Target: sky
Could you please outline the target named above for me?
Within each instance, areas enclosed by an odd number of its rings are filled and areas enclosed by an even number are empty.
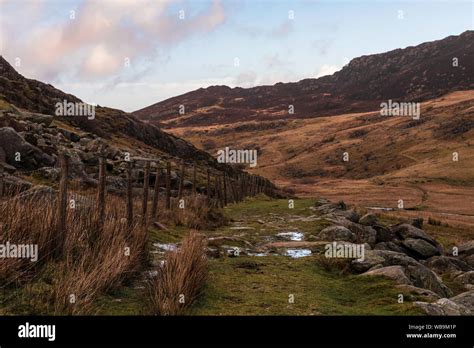
[[[474,0],[416,1],[255,0],[0,0],[0,54],[24,76],[48,83],[89,103],[132,111],[199,88],[214,85],[249,87],[314,78],[334,73],[355,57],[388,51],[439,39],[474,29]]]

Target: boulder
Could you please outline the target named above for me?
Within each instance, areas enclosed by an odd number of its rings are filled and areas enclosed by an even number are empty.
[[[355,272],[360,273],[365,272],[369,270],[378,265],[380,265],[384,262],[384,258],[375,254],[372,250],[365,250],[364,253],[364,259],[361,261],[356,260],[352,260],[351,265],[351,267]]]
[[[344,218],[352,222],[357,223],[360,217],[358,213],[351,209],[348,210],[338,211],[336,213],[337,216],[345,217]]]
[[[456,271],[461,271],[465,272],[469,271],[473,268],[464,261],[458,257],[446,256],[434,256],[426,260],[425,265],[434,271],[439,274],[452,273]]]
[[[359,243],[367,243],[371,246],[374,246],[376,243],[376,235],[377,233],[372,227],[359,224],[351,222],[346,226],[351,232],[355,234],[356,240]]]
[[[433,303],[421,302],[413,302],[416,306],[424,310],[426,314],[435,316],[438,315],[458,316],[461,315],[470,315],[471,311],[463,305],[460,305],[449,299],[445,298],[442,298]]]
[[[467,257],[473,255],[474,255],[474,241],[469,241],[469,242],[462,244],[458,247],[458,251],[460,256],[463,257]]]
[[[358,222],[363,225],[370,226],[376,225],[378,223],[378,219],[377,216],[371,213],[368,213],[366,214],[360,218]]]
[[[6,127],[4,128],[0,128],[0,147],[3,148],[5,154],[6,162],[16,167],[20,167],[28,169],[33,169],[41,165],[48,166],[52,165],[55,161],[51,157],[45,154],[39,149],[29,143],[12,128]],[[16,161],[16,153],[19,152],[21,156],[21,161]]]
[[[463,258],[463,261],[470,267],[474,269],[474,255],[470,255],[468,256]]]
[[[406,239],[421,239],[435,246],[438,250],[441,255],[444,251],[442,247],[435,239],[431,237],[422,230],[410,224],[400,224],[392,227],[392,232],[401,239],[405,240]]]
[[[455,296],[451,298],[452,301],[467,308],[468,309],[473,313],[474,313],[474,290],[469,290],[471,291],[464,292]]]
[[[438,275],[426,267],[420,264],[416,265],[408,265],[406,268],[406,273],[413,284],[418,287],[425,288],[431,290],[436,293],[442,297],[448,297],[452,296],[452,291],[446,286]]]
[[[404,251],[399,245],[393,242],[379,242],[381,243],[377,243],[374,247],[375,250],[384,250],[393,251],[401,253]]]
[[[451,290],[442,282],[438,275],[413,258],[405,254],[386,250],[373,250],[372,252],[376,255],[384,258],[383,266],[392,266],[396,265],[404,267],[405,273],[413,285],[422,288],[428,289],[436,293],[442,297],[450,297],[452,294]]]
[[[433,245],[429,243],[423,239],[417,239],[409,238],[402,242],[403,246],[407,248],[410,252],[419,258],[426,259],[436,255],[440,255],[440,251]]]
[[[400,266],[389,266],[385,267],[379,268],[360,274],[363,276],[383,276],[389,278],[393,280],[398,284],[406,284],[411,285],[412,283],[411,282],[405,274],[404,272],[404,268]]]
[[[440,297],[439,295],[430,290],[421,288],[406,284],[401,284],[396,286],[396,288],[400,290],[406,299],[411,300],[412,300],[412,295],[422,296],[426,298],[426,300],[432,302],[437,300],[441,298]]]
[[[429,242],[435,242],[433,238],[432,238],[428,235],[422,230],[410,224],[403,223],[405,224],[402,224],[396,225],[392,227],[392,232],[397,236],[402,239],[412,238],[415,239],[423,239]]]
[[[459,284],[464,285],[474,284],[474,271],[467,271],[469,272],[462,273],[462,274],[455,277],[454,280],[456,282]]]
[[[403,253],[387,250],[373,250],[374,254],[383,258],[385,258],[384,259],[383,265],[386,266],[397,265],[406,266],[405,267],[410,265],[415,266],[421,265],[420,263],[413,258]]]
[[[376,232],[376,243],[383,242],[389,242],[393,240],[394,236],[391,230],[388,228],[382,225],[378,224],[375,225],[371,227],[374,228]]]
[[[355,240],[355,236],[348,228],[341,226],[331,226],[324,229],[320,232],[318,236],[321,240],[334,241],[345,241],[354,242]]]

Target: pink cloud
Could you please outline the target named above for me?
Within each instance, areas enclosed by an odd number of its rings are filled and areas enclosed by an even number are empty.
[[[156,54],[157,48],[169,47],[193,35],[206,33],[214,29],[225,21],[225,12],[220,0],[213,0],[207,8],[198,14],[183,20],[179,19],[178,12],[170,12],[171,0],[118,0],[110,1],[86,0],[76,9],[64,8],[64,17],[55,22],[39,22],[37,12],[39,8],[35,3],[35,11],[31,11],[30,21],[37,22],[18,40],[2,40],[2,54],[11,59],[18,57],[22,59],[22,71],[41,79],[54,80],[65,74],[88,79],[97,77],[112,76],[123,69],[125,57],[133,62]],[[13,34],[18,30],[13,19],[1,23],[0,32]],[[75,19],[69,19],[70,10],[75,10]],[[35,1],[22,4],[27,7]],[[11,14],[3,13],[2,18]],[[184,6],[187,2],[178,1]],[[13,36],[3,34],[1,38],[5,36]]]

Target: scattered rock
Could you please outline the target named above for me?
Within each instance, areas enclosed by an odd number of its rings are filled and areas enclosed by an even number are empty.
[[[451,298],[452,301],[467,308],[468,309],[473,313],[474,313],[474,290],[469,290],[471,291],[464,292],[455,296]]]
[[[460,256],[463,257],[467,257],[473,255],[474,255],[474,241],[470,241],[468,242],[463,244],[458,247],[458,251]]]
[[[348,228],[341,226],[331,226],[322,230],[318,235],[321,240],[334,241],[339,241],[337,240],[353,242],[356,240],[354,233],[351,232]]]
[[[378,223],[378,219],[377,216],[371,213],[368,213],[366,214],[360,218],[358,222],[363,225],[370,226],[376,225]]]
[[[445,315],[449,316],[470,315],[471,311],[463,305],[458,304],[451,300],[446,298],[442,298],[433,303],[421,302],[414,302],[414,304],[425,311],[429,315]]]
[[[432,302],[437,300],[441,298],[440,297],[439,295],[430,290],[421,288],[406,284],[401,284],[396,286],[403,294],[405,298],[406,299],[411,300],[411,295],[413,294],[425,297],[427,301],[431,301]]]
[[[427,242],[423,239],[418,239],[408,238],[402,242],[403,246],[404,246],[420,258],[425,259],[436,255],[440,255],[440,251],[433,245]]]
[[[469,271],[455,277],[454,280],[456,282],[459,284],[464,285],[474,284],[474,271]]]
[[[403,267],[399,266],[386,266],[388,267],[384,267],[372,270],[361,274],[363,276],[383,276],[389,278],[393,280],[398,284],[406,284],[411,285],[412,283],[411,282],[405,274],[404,271]]]
[[[444,256],[434,256],[426,260],[425,265],[439,274],[451,273],[457,271],[461,271],[466,272],[471,270],[471,267],[464,261],[458,257]]]
[[[388,242],[392,241],[394,237],[392,231],[388,228],[382,225],[378,224],[373,226],[371,226],[375,229],[376,233],[376,241],[377,243],[384,242]]]
[[[382,263],[386,260],[382,257],[377,255],[370,250],[368,251],[366,250],[364,254],[364,260],[360,261],[354,259],[351,263],[351,268],[358,273],[365,272],[371,269],[377,265],[383,264]]]

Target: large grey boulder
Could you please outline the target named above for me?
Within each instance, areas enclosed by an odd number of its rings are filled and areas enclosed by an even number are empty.
[[[444,251],[441,245],[437,241],[422,230],[417,228],[410,224],[400,224],[398,225],[392,226],[391,230],[397,237],[403,240],[408,239],[421,239],[431,244],[437,248],[441,255]]]
[[[360,275],[363,276],[381,276],[389,278],[393,280],[398,284],[403,284],[412,285],[411,280],[410,282],[409,278],[405,275],[403,266],[389,266],[380,268],[368,271]]]
[[[472,270],[472,267],[459,257],[447,256],[434,256],[426,260],[425,265],[434,271],[439,274],[452,273],[457,271],[461,271],[466,272]]]
[[[365,272],[378,265],[380,265],[386,260],[382,257],[377,255],[371,250],[365,250],[364,253],[364,259],[360,261],[358,260],[352,260],[351,263],[351,268],[356,272],[360,273]]]
[[[474,271],[469,271],[464,273],[463,273],[455,277],[454,280],[457,283],[463,285],[470,285],[474,284]]]
[[[54,162],[53,158],[45,154],[38,148],[29,143],[19,134],[12,128],[8,127],[0,128],[0,146],[3,150],[5,157],[7,163],[16,167],[28,169],[33,169],[39,166],[51,166]],[[19,153],[21,157],[21,161],[16,161],[16,154]]]
[[[474,241],[470,241],[460,245],[458,248],[459,255],[462,257],[467,257],[471,255],[474,255]]]
[[[370,226],[366,226],[355,223],[351,223],[346,226],[351,232],[355,234],[356,240],[359,243],[368,243],[372,248],[376,243],[376,236],[377,232],[371,227]]]
[[[428,289],[433,291],[442,297],[449,297],[453,295],[452,291],[446,286],[438,275],[426,267],[420,264],[416,265],[410,265],[406,267],[406,273],[409,278],[415,286]]]
[[[422,288],[428,289],[436,293],[442,297],[448,297],[452,296],[452,292],[442,281],[438,275],[413,258],[405,254],[392,251],[382,250],[371,250],[374,254],[383,258],[384,258],[383,266],[392,266],[396,265],[404,267],[405,273],[415,287],[416,286]]]
[[[455,296],[451,298],[452,301],[467,308],[473,313],[474,313],[474,290],[469,290],[471,291],[464,292]]]
[[[406,284],[401,284],[396,286],[404,296],[406,300],[412,300],[414,296],[412,295],[418,296],[422,296],[428,301],[433,302],[441,298],[440,297],[439,295],[430,290],[421,288]]]
[[[419,258],[426,259],[436,255],[440,255],[440,251],[433,244],[429,243],[423,239],[408,238],[402,242],[403,246],[407,248],[409,251]]]
[[[424,310],[428,315],[437,316],[451,316],[470,315],[471,311],[466,307],[446,298],[442,298],[433,303],[421,302],[413,302],[416,306]]]
[[[341,226],[329,226],[321,231],[318,236],[321,240],[334,241],[345,241],[354,242],[356,238],[355,237],[354,233],[351,232],[348,228]]]

